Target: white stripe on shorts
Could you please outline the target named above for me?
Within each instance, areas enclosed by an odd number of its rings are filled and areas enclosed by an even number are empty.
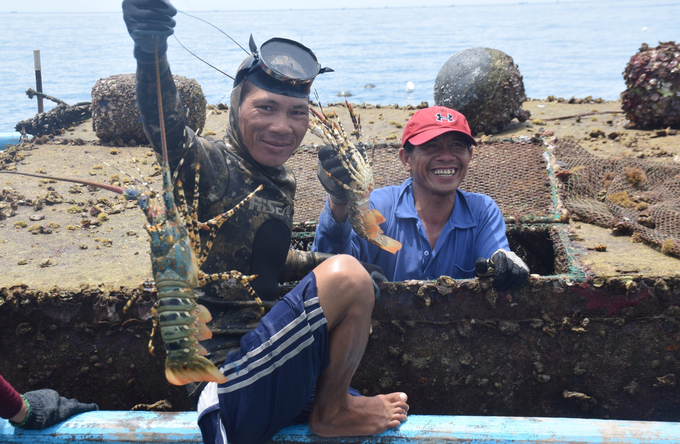
[[[239,360],[225,365],[219,370],[230,379],[234,378],[241,378],[252,373],[250,377],[233,385],[217,388],[217,394],[225,394],[237,390],[252,383],[269,374],[314,342],[314,338],[310,336],[295,348],[279,358],[275,359],[289,347],[306,335],[310,334],[328,321],[323,315],[323,309],[319,306],[309,312],[303,312],[294,320],[272,336],[269,340],[249,352]],[[282,337],[299,327],[303,327],[286,341],[280,342]],[[318,304],[318,297],[303,302],[306,308]],[[239,368],[252,359],[261,354],[262,357],[248,364],[245,368]],[[310,326],[309,321],[316,317],[320,318]],[[272,361],[276,360],[269,367],[263,367]],[[306,320],[308,324],[303,326],[299,325]],[[274,347],[274,349],[264,353],[269,347]]]

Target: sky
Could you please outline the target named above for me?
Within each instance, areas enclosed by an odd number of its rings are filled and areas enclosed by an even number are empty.
[[[488,4],[518,4],[521,0],[357,0],[299,0],[293,1],[271,0],[259,0],[255,2],[226,0],[172,0],[172,4],[179,9],[187,11],[226,10],[242,10],[313,9],[361,8],[372,7],[378,8],[389,7],[440,6]],[[13,0],[0,0],[0,13],[13,12],[92,12],[121,11],[121,0],[31,0],[20,2]],[[527,0],[522,3],[545,3],[547,0]]]

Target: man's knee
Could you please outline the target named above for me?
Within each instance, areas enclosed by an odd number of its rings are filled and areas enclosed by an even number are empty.
[[[342,298],[345,303],[362,305],[364,309],[372,309],[375,300],[374,295],[372,278],[358,260],[351,256],[347,255],[338,255],[327,260],[314,270],[317,277],[317,283],[321,293],[326,293],[325,296],[334,298]]]
[[[349,255],[343,255],[345,254],[334,257],[335,261],[331,270],[332,278],[340,283],[356,287],[357,292],[363,290],[366,288],[372,288],[372,281],[369,274],[357,259]]]

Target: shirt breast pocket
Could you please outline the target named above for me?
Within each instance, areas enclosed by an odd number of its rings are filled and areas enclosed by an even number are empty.
[[[463,264],[459,265],[454,263],[453,270],[456,275],[451,277],[455,279],[464,279],[471,278],[475,277],[475,271],[474,264]],[[466,267],[470,266],[470,268]]]

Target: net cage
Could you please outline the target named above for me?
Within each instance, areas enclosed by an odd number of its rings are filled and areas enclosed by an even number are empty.
[[[589,153],[572,139],[559,139],[550,149],[554,152],[554,168],[560,195],[573,220],[578,220],[611,229],[614,234],[631,235],[634,241],[641,241],[657,248],[669,255],[680,257],[680,165],[663,164],[657,161],[634,158],[620,158],[606,159]]]
[[[607,159],[592,155],[570,138],[562,139],[520,136],[514,138],[485,140],[476,147],[461,189],[487,194],[495,200],[504,215],[511,249],[520,255],[534,273],[541,275],[569,274],[583,277],[585,272],[578,260],[579,250],[570,242],[569,218],[611,229],[616,233],[628,234],[673,256],[680,257],[680,166],[662,165],[652,160],[634,159]],[[296,198],[292,249],[311,250],[317,220],[325,202],[326,194],[316,177],[317,147],[305,146],[296,152],[288,163],[295,173],[298,183]],[[399,144],[376,144],[366,149],[373,168],[376,188],[400,184],[409,177],[398,156]]]
[[[487,194],[494,199],[503,213],[511,246],[528,264],[532,270],[542,275],[551,275],[571,272],[581,274],[574,255],[569,253],[565,243],[566,235],[560,232],[559,222],[565,222],[565,211],[562,207],[551,171],[547,169],[544,154],[548,147],[541,139],[522,138],[489,141],[474,148],[474,153],[462,189]],[[293,170],[298,183],[296,197],[292,248],[310,250],[313,241],[316,223],[325,203],[326,194],[316,175],[318,148],[306,146],[296,152],[287,163]],[[376,188],[400,184],[409,177],[398,156],[399,144],[377,144],[367,148],[367,154],[372,165]]]

